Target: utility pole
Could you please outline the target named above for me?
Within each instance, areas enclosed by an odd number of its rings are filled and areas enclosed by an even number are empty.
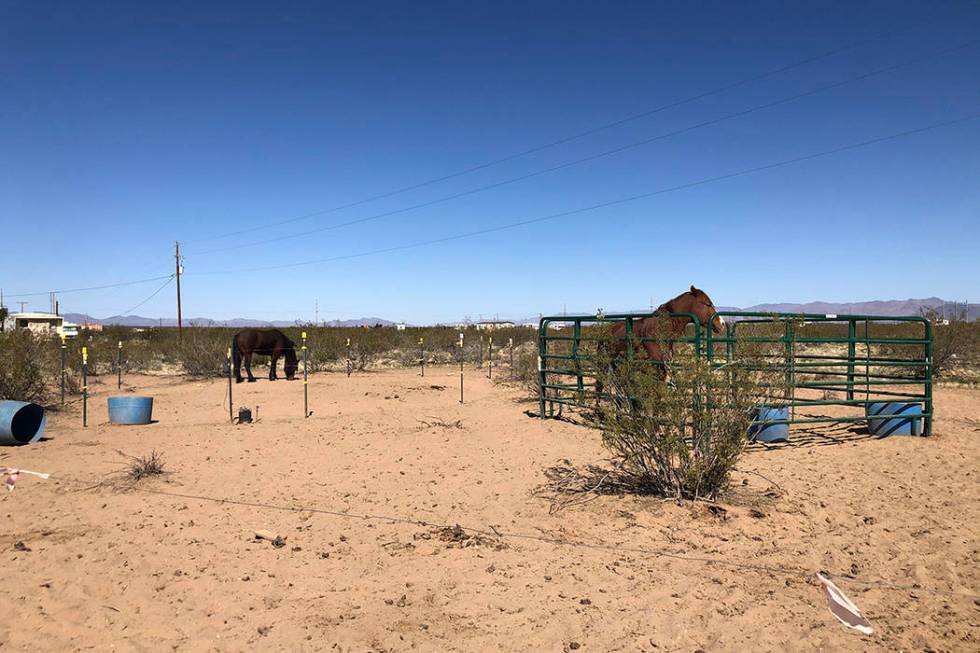
[[[182,268],[179,251],[179,242],[175,242],[176,277],[177,312],[178,339],[182,341],[182,325],[181,302],[181,281]]]
[[[25,307],[28,302],[24,301],[19,301],[18,304],[20,304],[20,311],[21,313],[25,312]]]

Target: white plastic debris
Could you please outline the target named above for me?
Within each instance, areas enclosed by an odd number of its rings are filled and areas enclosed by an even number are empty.
[[[830,611],[841,623],[850,628],[858,631],[868,636],[874,632],[870,623],[855,604],[829,579],[818,572],[816,576],[821,583],[825,595],[828,601]]]
[[[0,475],[8,475],[4,483],[4,484],[8,491],[12,492],[20,474],[26,474],[35,476],[45,480],[49,478],[51,474],[22,469],[4,467],[0,467]]]

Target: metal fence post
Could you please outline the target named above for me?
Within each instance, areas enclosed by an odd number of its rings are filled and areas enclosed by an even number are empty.
[[[489,336],[488,349],[488,371],[487,378],[492,380],[493,358],[493,340],[492,336]]]
[[[308,359],[307,338],[307,334],[304,330],[301,334],[304,372],[303,384],[304,398],[304,418],[308,418],[310,414],[308,407]]]
[[[83,346],[82,349],[82,382],[83,404],[83,427],[87,427],[87,409],[88,389],[87,385],[88,367],[88,356],[87,347]]]
[[[510,377],[512,380],[515,376],[514,367],[514,357],[513,338],[508,338],[509,356]]]
[[[228,393],[229,418],[232,423],[234,422],[233,407],[233,382],[232,378],[233,374],[232,355],[232,349],[228,347],[226,356],[227,360]]]
[[[63,406],[65,402],[65,373],[66,351],[66,336],[62,334],[60,337],[61,342],[60,347],[60,385],[61,405]]]
[[[421,377],[424,377],[425,369],[425,358],[424,341],[424,337],[419,337],[420,355],[420,359]]]
[[[464,403],[463,385],[464,375],[463,362],[464,358],[463,354],[464,340],[464,334],[460,332],[459,336],[458,347],[459,353],[460,375],[460,404]]]
[[[856,351],[855,347],[856,329],[856,321],[852,319],[848,321],[848,355],[847,378],[847,400],[854,400],[854,385],[855,357]]]
[[[538,347],[537,366],[538,378],[539,400],[539,417],[544,420],[547,417],[545,409],[546,375],[544,371],[544,366],[543,361],[547,360],[547,322],[543,319],[539,321],[538,338]]]
[[[122,341],[118,341],[117,354],[116,360],[117,376],[117,389],[121,389],[122,369],[121,370],[122,348]]]
[[[351,356],[351,339],[347,337],[346,341],[347,355],[347,374],[348,378],[350,377],[352,372],[353,362]]]
[[[932,424],[933,404],[932,393],[933,389],[932,385],[933,373],[932,361],[933,357],[933,334],[932,323],[927,319],[924,320],[925,358],[925,375],[923,388],[924,393],[926,417],[923,432],[927,436],[932,436]]]

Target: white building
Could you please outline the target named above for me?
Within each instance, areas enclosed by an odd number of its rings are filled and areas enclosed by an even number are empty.
[[[66,321],[62,316],[51,313],[30,312],[12,313],[4,323],[5,329],[27,329],[34,333],[45,335],[57,335],[72,338],[78,335],[78,325]]]
[[[477,322],[476,325],[477,330],[485,330],[490,331],[503,328],[511,328],[515,326],[514,322],[508,321],[495,320],[493,321],[485,321]]]

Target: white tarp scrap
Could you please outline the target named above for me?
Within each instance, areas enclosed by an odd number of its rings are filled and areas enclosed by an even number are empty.
[[[828,601],[830,611],[839,621],[848,627],[869,636],[874,631],[870,623],[852,601],[829,579],[817,571],[816,576],[820,582],[824,593]]]
[[[22,469],[4,467],[0,467],[0,476],[7,475],[7,477],[4,484],[8,491],[12,492],[13,490],[19,475],[22,474],[32,475],[44,479],[48,479],[51,474]]]

